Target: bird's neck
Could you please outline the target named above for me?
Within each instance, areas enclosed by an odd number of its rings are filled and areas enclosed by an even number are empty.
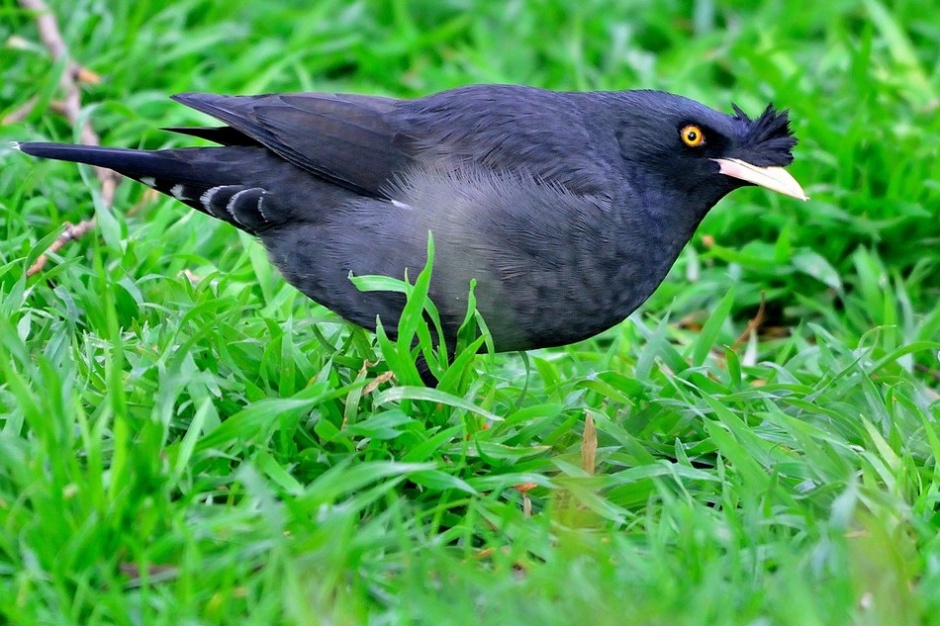
[[[679,199],[666,196],[658,197],[646,196],[645,202],[634,204],[636,209],[624,212],[619,228],[617,256],[619,260],[618,276],[610,282],[616,285],[631,285],[630,289],[611,294],[614,299],[610,304],[617,310],[617,316],[625,318],[650,297],[669,272],[685,246],[690,240],[701,221],[714,203],[690,208]]]

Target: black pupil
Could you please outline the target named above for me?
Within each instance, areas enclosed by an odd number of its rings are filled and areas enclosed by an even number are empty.
[[[693,130],[689,130],[687,134],[687,138],[689,142],[694,142],[696,141],[698,136],[697,132]]]

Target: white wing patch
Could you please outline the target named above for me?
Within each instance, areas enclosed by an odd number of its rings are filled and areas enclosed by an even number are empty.
[[[232,196],[227,204],[226,209],[236,223],[244,226],[243,222],[239,219],[234,210],[237,201],[240,196],[254,189],[245,189],[238,192],[233,195]]]
[[[258,198],[257,209],[262,218],[267,222],[270,223],[271,221],[265,213],[263,209],[263,205],[265,197],[265,193],[262,191],[262,195]]]
[[[208,215],[215,217],[217,217],[212,207],[212,203],[211,203],[213,196],[225,186],[217,186],[209,189],[200,196],[200,201]]]

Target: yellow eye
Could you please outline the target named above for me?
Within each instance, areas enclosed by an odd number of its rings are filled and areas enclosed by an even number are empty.
[[[702,131],[697,125],[687,125],[681,129],[680,134],[682,141],[689,147],[698,147],[704,145],[705,141],[704,133]]]

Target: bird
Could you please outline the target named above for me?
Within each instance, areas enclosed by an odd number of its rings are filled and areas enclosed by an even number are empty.
[[[566,345],[592,337],[624,320],[655,292],[709,210],[727,194],[743,186],[758,186],[800,200],[808,199],[799,183],[787,172],[797,140],[790,128],[788,112],[769,105],[753,119],[734,104],[730,115],[676,94],[652,90],[561,92],[520,85],[470,85],[412,99],[336,93],[278,93],[259,95],[177,94],[171,99],[222,122],[221,126],[168,128],[218,145],[153,151],[38,142],[18,143],[14,147],[29,155],[109,168],[258,238],[288,283],[348,321],[374,332],[378,319],[393,338],[406,298],[397,291],[360,291],[349,277],[372,275],[414,279],[427,262],[429,235],[435,249],[429,295],[439,311],[443,343],[452,349],[466,315],[470,285],[496,352],[522,351]]]

